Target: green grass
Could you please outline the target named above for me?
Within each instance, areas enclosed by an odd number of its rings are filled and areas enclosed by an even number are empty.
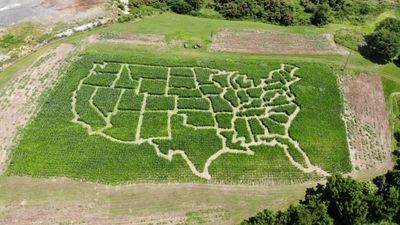
[[[135,65],[129,67],[131,71],[133,80],[134,79],[138,79],[139,77],[143,78],[158,79],[166,79],[167,77],[167,69],[162,67],[149,67],[137,65]]]
[[[111,61],[119,60],[125,63],[184,67],[185,66],[209,67],[229,71],[238,71],[242,74],[248,74],[249,78],[258,79],[266,75],[269,71],[280,67],[281,59],[268,59],[264,56],[249,56],[218,54],[185,54],[184,52],[156,51],[146,47],[141,48],[124,46],[119,47],[107,45],[91,45],[81,59],[70,68],[68,73],[50,96],[37,117],[25,130],[23,136],[12,157],[12,162],[6,174],[15,174],[41,176],[66,176],[112,183],[132,181],[137,182],[205,182],[193,174],[180,156],[174,156],[172,162],[156,156],[153,147],[147,144],[133,145],[114,143],[96,135],[89,136],[84,128],[71,122],[72,116],[70,108],[71,93],[77,87],[79,80],[86,76],[94,62]],[[350,167],[343,123],[340,119],[341,107],[335,79],[331,69],[321,64],[298,62],[302,80],[295,84],[293,90],[302,109],[296,118],[290,132],[301,145],[312,161],[328,171],[347,172]],[[257,148],[254,156],[238,154],[226,154],[215,160],[210,168],[213,181],[226,183],[235,182],[253,183],[270,181],[280,183],[299,182],[318,178],[312,174],[304,174],[289,163],[282,150],[264,147]],[[181,116],[172,116],[172,140],[157,140],[162,152],[167,153],[169,149],[180,150],[184,147],[185,152],[200,171],[208,157],[222,146],[221,140],[217,137],[214,129],[198,130],[183,126]],[[167,136],[167,112],[145,112],[143,119],[143,126],[141,130],[141,137]],[[105,131],[114,137],[119,137],[131,141],[136,122],[135,115],[139,112],[127,112],[122,115],[120,111],[112,122],[117,128]],[[142,79],[141,91],[146,90],[155,96],[164,93],[167,80],[153,79],[149,78]],[[134,90],[126,90],[118,108],[130,110],[140,110],[142,97],[135,98]],[[211,125],[211,115],[195,113],[188,116],[188,122],[199,125]],[[210,98],[214,108],[231,111],[231,106],[228,101],[216,96]],[[219,127],[229,127],[225,124],[230,120],[230,114],[221,114],[216,117]],[[102,124],[95,112],[88,112],[89,118],[87,123]],[[200,94],[197,90],[171,89],[168,91],[191,91],[188,97]],[[314,125],[317,117],[318,129],[309,128],[306,132],[301,128]],[[91,94],[91,86],[80,101],[86,101]],[[227,145],[239,148],[237,144],[228,141]],[[253,127],[252,133],[261,132]],[[316,93],[309,90],[325,90]],[[321,136],[321,131],[325,131],[326,135]],[[91,107],[82,107],[83,110]]]
[[[93,103],[104,115],[105,116],[113,111],[116,103],[120,95],[121,91],[121,90],[109,88],[98,88],[98,90],[96,94],[93,98]]]
[[[100,128],[106,125],[104,120],[103,119],[95,110],[95,109],[90,106],[89,101],[95,89],[94,87],[84,86],[76,93],[78,94],[76,108],[77,112],[81,115],[81,120],[79,120],[88,124],[92,124],[93,128],[95,129]]]
[[[178,96],[182,98],[200,97],[201,97],[201,95],[200,90],[194,89],[175,88],[174,88],[169,88],[168,93],[170,95],[174,95]]]
[[[138,124],[139,118],[139,112],[129,111],[119,111],[116,116],[112,117],[111,122],[113,126],[113,127],[105,130],[105,133],[117,139],[127,141],[131,141],[135,140],[136,129]]]
[[[226,129],[231,128],[231,123],[233,116],[232,114],[228,113],[219,113],[217,114],[216,115],[216,120],[219,128],[224,128]]]
[[[171,68],[171,71],[170,72],[171,76],[177,76],[188,77],[192,78],[193,77],[193,73],[191,69],[187,68]]]
[[[173,110],[175,107],[175,98],[171,96],[149,96],[148,98],[147,96],[146,106],[146,110],[162,110],[166,111],[169,110]]]
[[[143,116],[143,122],[140,133],[140,137],[142,138],[163,137],[168,136],[168,116],[167,112],[145,112]]]
[[[179,98],[177,108],[180,109],[191,109],[206,110],[210,109],[210,104],[208,100],[204,98]]]
[[[113,74],[107,73],[109,74],[94,74],[84,80],[84,84],[86,84],[98,86],[103,86],[107,87],[111,86],[111,85],[117,77],[115,74]]]
[[[169,81],[169,85],[170,87],[181,88],[192,89],[196,87],[195,82],[193,78],[179,77],[171,77]]]
[[[121,98],[120,104],[118,105],[118,109],[121,110],[131,110],[140,111],[142,106],[143,102],[144,95],[136,95],[134,91],[132,90],[126,90],[122,97]]]
[[[165,93],[167,82],[163,80],[145,79],[144,78],[141,82],[140,89],[140,93],[146,93],[156,95],[162,95]]]
[[[219,96],[211,96],[210,99],[212,107],[215,113],[216,112],[232,112],[232,108],[228,101],[225,100]]]
[[[132,89],[136,89],[138,85],[138,83],[137,81],[130,78],[130,74],[128,69],[125,66],[122,71],[120,75],[120,77],[117,81],[115,85],[115,87],[125,88]]]
[[[119,72],[121,68],[121,64],[117,63],[108,63],[103,67],[105,68],[102,68],[99,66],[98,65],[95,69],[96,72],[101,73],[117,73]]]
[[[187,115],[187,123],[192,125],[201,127],[204,126],[214,126],[214,120],[212,115],[211,112],[199,112],[201,111],[195,112],[184,112],[183,110],[183,113]]]

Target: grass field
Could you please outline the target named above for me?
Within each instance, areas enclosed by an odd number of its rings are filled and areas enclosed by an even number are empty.
[[[235,99],[250,106],[244,120],[237,119],[231,129],[244,138],[240,147],[236,142],[227,144],[239,152],[243,146],[249,147],[255,154],[223,154],[213,161],[209,168],[210,182],[221,183],[289,183],[321,178],[314,173],[304,173],[291,163],[281,148],[262,145],[243,145],[263,128],[263,123],[252,129],[246,129],[246,117],[254,115],[257,102],[250,102],[251,96],[258,98],[256,84],[266,78],[270,71],[279,69],[283,60],[267,60],[263,57],[254,56],[248,59],[233,55],[228,59],[225,54],[204,54],[196,57],[178,52],[162,52],[146,48],[96,44],[89,47],[84,56],[71,67],[69,72],[48,99],[37,117],[27,128],[20,143],[13,153],[11,163],[7,173],[11,175],[56,176],[66,176],[104,182],[205,182],[206,176],[200,176],[192,171],[185,158],[175,154],[171,161],[156,155],[154,144],[158,145],[160,152],[166,154],[168,149],[184,150],[198,172],[203,172],[205,161],[221,147],[221,139],[217,138],[216,127],[230,127],[224,122],[214,122],[212,113],[218,114],[221,121],[226,121],[235,105]],[[298,141],[313,166],[318,166],[328,172],[348,172],[351,168],[345,138],[345,129],[340,117],[342,107],[335,76],[330,68],[320,64],[287,62],[299,68],[295,75],[299,79],[288,88],[283,86],[275,88],[296,97],[292,104],[298,105],[300,110],[290,125],[288,133],[293,140]],[[106,135],[88,135],[88,130],[78,123],[73,123],[74,115],[71,110],[71,102],[76,90],[76,111],[79,116],[78,121],[89,124],[93,132],[99,131]],[[213,70],[239,71],[231,87],[222,73],[208,80],[200,77],[209,75]],[[306,164],[301,155],[287,140],[280,140],[288,146],[287,152],[299,165]],[[227,91],[236,89],[237,96],[220,98],[218,89]],[[196,104],[199,109],[181,101],[188,98],[203,99],[203,103]],[[276,98],[272,103],[278,105],[274,110],[291,110],[281,107],[286,99]],[[290,75],[290,67],[274,75],[274,80]],[[264,126],[274,132],[279,123],[265,121]],[[228,128],[225,133],[227,140],[234,140]],[[176,98],[177,115],[169,116],[175,108],[175,102],[170,99]],[[139,108],[142,95],[146,96],[146,104]],[[277,121],[285,120],[279,113],[273,118]],[[184,126],[183,117],[193,126]],[[272,85],[283,84],[272,80],[268,80]],[[164,139],[167,135],[172,135],[172,140]],[[172,134],[168,134],[169,122]],[[196,72],[195,78],[192,72],[193,67]],[[327,135],[321,137],[321,130]],[[228,103],[224,109],[222,102]],[[136,130],[140,126],[140,136]],[[118,140],[112,141],[104,136]],[[81,89],[77,89],[81,82]]]

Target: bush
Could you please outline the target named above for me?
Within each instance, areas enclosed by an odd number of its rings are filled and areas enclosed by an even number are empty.
[[[346,29],[341,29],[337,31],[336,31],[334,35],[334,42],[338,44],[353,50],[356,51],[358,51],[359,47],[365,44],[363,34],[352,30]]]
[[[22,39],[15,36],[11,34],[7,34],[2,37],[1,36],[0,43],[0,48],[10,48],[15,47],[19,45],[24,43],[24,41]]]
[[[382,21],[376,26],[376,30],[387,30],[391,32],[393,32],[400,33],[400,20],[393,18],[387,18]]]
[[[170,7],[172,11],[181,14],[188,14],[194,10],[194,9],[190,4],[183,0],[172,0],[169,4]]]
[[[366,45],[369,51],[368,52],[374,56],[379,58],[380,59],[385,63],[390,62],[396,57],[397,57],[400,51],[400,33],[391,32],[387,30],[378,30],[369,35],[366,36]]]
[[[371,34],[365,36],[366,41],[366,45],[362,49],[365,56],[366,56],[379,62],[385,63],[390,62],[397,58],[400,53],[400,20],[392,18],[387,18],[381,22],[376,26],[375,31]]]
[[[323,5],[318,6],[315,10],[312,17],[311,18],[311,23],[314,25],[318,26],[322,26],[328,24],[330,20],[330,9],[328,5],[327,4],[323,4]]]

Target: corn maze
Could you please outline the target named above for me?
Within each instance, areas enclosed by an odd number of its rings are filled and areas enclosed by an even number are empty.
[[[282,150],[292,165],[305,173],[316,173],[322,176],[329,174],[318,166],[313,165],[299,143],[290,136],[289,129],[300,111],[300,106],[295,102],[296,97],[290,87],[301,79],[295,72],[300,68],[290,65],[282,64],[280,68],[273,70],[264,78],[258,80],[250,79],[245,75],[235,71],[227,71],[198,67],[171,67],[116,63],[94,64],[87,75],[79,83],[72,95],[71,108],[74,117],[72,121],[86,129],[89,135],[99,135],[112,142],[130,145],[139,145],[145,143],[151,145],[158,156],[170,161],[175,157],[182,157],[195,176],[210,180],[209,166],[222,154],[235,154],[254,155],[253,147],[262,146],[270,146]],[[189,138],[197,132],[209,137],[199,141]]]

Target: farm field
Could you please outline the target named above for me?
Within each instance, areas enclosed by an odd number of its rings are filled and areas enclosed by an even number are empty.
[[[255,22],[208,19],[167,13],[143,19],[135,23],[111,24],[54,41],[0,72],[0,93],[7,93],[10,100],[26,88],[16,82],[21,79],[28,84],[44,84],[40,94],[34,86],[27,85],[35,98],[18,104],[39,108],[23,108],[27,113],[20,121],[23,126],[13,130],[13,134],[20,134],[15,146],[0,150],[0,174],[2,166],[6,169],[0,177],[0,224],[30,224],[33,220],[60,223],[122,224],[126,223],[149,224],[235,224],[265,208],[281,210],[303,198],[305,189],[324,182],[325,175],[336,173],[349,174],[360,181],[382,174],[389,168],[391,146],[387,141],[392,137],[387,127],[400,131],[399,119],[391,116],[389,125],[383,108],[385,104],[393,115],[399,115],[399,106],[393,103],[400,89],[399,68],[392,63],[385,65],[374,64],[356,52],[337,54],[340,46],[331,46],[325,35],[346,27],[367,32],[372,31],[376,22],[393,14],[389,11],[364,26],[333,24],[320,28],[308,26],[293,26],[285,27]],[[234,45],[232,51],[212,48],[220,35],[227,31],[232,33],[259,34],[255,39],[264,42],[261,51],[254,51],[252,43],[242,52]],[[348,100],[350,112],[367,125],[361,130],[354,126],[353,150],[348,147],[349,130],[343,118],[345,96]],[[294,44],[296,50],[277,51],[284,46],[263,34],[272,34],[288,37],[284,45]],[[12,110],[16,103],[4,104],[10,109],[2,121],[10,125],[17,114]],[[55,53],[67,45],[73,53],[61,61]],[[43,73],[42,68],[49,64],[53,65],[50,74]],[[238,42],[220,39],[226,47]],[[344,85],[337,79],[351,74]],[[293,43],[298,38],[312,45]],[[357,133],[369,134],[367,142]],[[264,44],[272,40],[279,44],[272,46]],[[196,50],[191,47],[198,42],[202,47]],[[373,84],[374,91],[362,89]],[[303,51],[311,46],[315,51]],[[182,43],[188,43],[189,48],[184,48]],[[380,151],[380,145],[384,146],[385,151]],[[374,137],[380,137],[376,145]]]
[[[306,63],[282,65],[278,62],[253,59],[237,61],[210,55],[203,59],[185,56],[168,57],[158,54],[157,58],[144,48],[114,47],[112,51],[103,51],[108,45],[97,44],[88,48],[86,54],[74,64],[44,105],[36,119],[29,125],[13,154],[7,175],[66,176],[104,182],[199,182],[226,183],[297,183],[309,180],[321,179],[321,175],[336,172],[349,172],[351,168],[345,137],[344,125],[340,117],[342,109],[339,90],[332,70],[324,65]],[[326,137],[320,137],[320,130],[326,131]],[[261,106],[265,107],[270,111],[264,112]],[[320,142],[313,142],[314,138],[319,138]],[[262,102],[255,99],[262,97]]]

